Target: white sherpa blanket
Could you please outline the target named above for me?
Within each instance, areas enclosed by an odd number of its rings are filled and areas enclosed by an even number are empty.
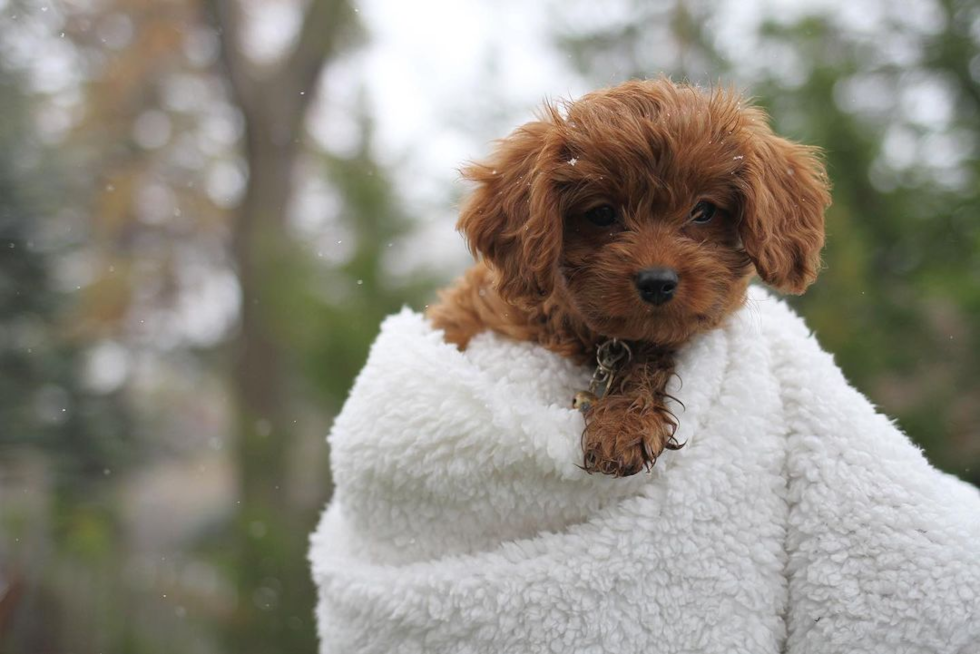
[[[407,310],[387,320],[330,436],[336,494],[312,538],[311,561],[319,593],[318,618],[322,653],[684,652],[701,654],[908,653],[977,654],[980,650],[980,492],[930,466],[915,445],[849,384],[796,315],[762,290],[753,289],[747,306],[721,328],[695,339],[680,355],[675,389],[683,450],[664,454],[652,472],[620,480],[580,471],[582,416],[567,407],[574,391],[586,387],[591,371],[529,343],[514,342],[490,333],[479,337],[461,354],[421,317]]]

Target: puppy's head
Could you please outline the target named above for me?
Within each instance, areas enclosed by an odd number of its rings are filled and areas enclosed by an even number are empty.
[[[578,318],[599,335],[677,346],[693,334],[716,325],[744,301],[746,286],[753,270],[768,284],[784,292],[801,293],[817,276],[823,239],[823,214],[830,201],[828,180],[816,150],[773,135],[764,112],[727,90],[707,91],[661,79],[632,82],[590,94],[559,109],[548,105],[540,119],[522,126],[500,143],[488,161],[468,167],[463,173],[478,185],[463,207],[459,224],[470,245],[495,270],[499,294],[512,303],[529,309],[547,300]]]

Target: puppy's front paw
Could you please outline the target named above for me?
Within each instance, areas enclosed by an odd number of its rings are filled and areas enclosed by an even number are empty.
[[[653,466],[664,449],[678,449],[683,446],[673,438],[678,423],[664,403],[652,397],[620,397],[605,397],[592,405],[586,413],[586,426],[583,436],[584,468],[588,473],[597,472],[618,477],[630,476]]]

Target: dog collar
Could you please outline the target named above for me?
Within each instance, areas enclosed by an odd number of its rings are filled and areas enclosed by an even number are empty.
[[[588,390],[578,391],[574,396],[571,407],[586,414],[594,403],[605,396],[609,391],[616,373],[623,363],[628,362],[632,357],[632,351],[626,343],[616,338],[612,338],[600,344],[596,351],[596,368],[592,376]]]

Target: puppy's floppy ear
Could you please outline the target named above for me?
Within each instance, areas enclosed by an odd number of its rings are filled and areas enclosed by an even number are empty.
[[[498,143],[491,157],[483,163],[473,164],[462,170],[463,177],[478,185],[463,205],[457,227],[467,239],[471,251],[482,256],[497,275],[497,290],[504,299],[519,305],[535,305],[553,290],[562,237],[562,222],[557,195],[547,174],[548,164],[561,148],[554,123],[546,119],[526,124]],[[559,119],[555,112],[551,112],[551,120]]]
[[[743,110],[744,165],[739,171],[743,198],[740,235],[745,250],[763,281],[781,291],[800,294],[815,280],[820,268],[820,252],[824,243],[824,212],[831,202],[829,181],[818,148],[801,145],[777,136],[770,129],[765,112],[754,107]]]

